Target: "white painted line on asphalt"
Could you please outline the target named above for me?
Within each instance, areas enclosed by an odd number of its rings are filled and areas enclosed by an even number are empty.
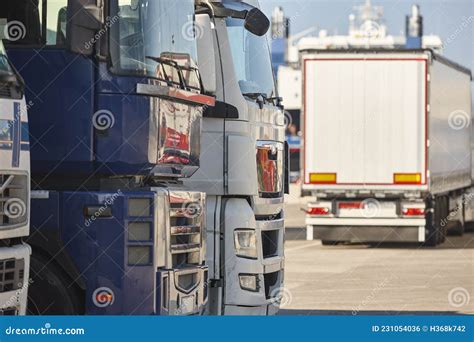
[[[306,244],[305,245],[291,248],[285,248],[285,253],[303,249],[318,246],[322,246],[321,241],[317,240],[310,243]]]

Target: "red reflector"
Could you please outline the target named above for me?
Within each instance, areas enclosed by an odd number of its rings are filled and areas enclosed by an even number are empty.
[[[425,210],[422,208],[407,208],[403,209],[403,215],[406,216],[424,216],[425,214]]]
[[[343,202],[339,203],[339,208],[342,209],[363,209],[363,202]]]
[[[320,207],[312,207],[314,208],[310,208],[307,210],[307,214],[312,215],[328,215],[330,211],[329,210],[328,208]]]

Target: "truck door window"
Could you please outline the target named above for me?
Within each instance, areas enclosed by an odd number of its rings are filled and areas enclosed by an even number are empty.
[[[5,40],[7,44],[36,46],[41,45],[42,41],[41,13],[39,6],[41,1],[37,0],[17,0],[15,1],[3,1],[0,7],[0,18],[5,18],[8,22],[4,31],[6,34]]]
[[[272,97],[274,92],[274,81],[269,48],[266,37],[259,37],[251,33],[245,29],[243,20],[239,19],[227,19],[226,23],[236,76],[239,82],[240,89],[244,95],[262,95],[267,98]]]
[[[7,34],[6,40],[11,45],[36,46],[46,45],[55,46],[62,46],[66,43],[67,4],[68,0],[17,0],[13,1],[9,1],[2,5],[0,9],[0,18],[6,18],[8,22],[6,30]]]
[[[56,45],[61,46],[66,43],[66,34],[67,12],[67,0],[48,0],[45,2],[46,6],[46,18],[45,22],[46,26],[46,45]]]

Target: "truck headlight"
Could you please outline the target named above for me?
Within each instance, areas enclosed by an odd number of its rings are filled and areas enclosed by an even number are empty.
[[[236,254],[238,256],[248,258],[257,259],[257,253],[256,234],[255,230],[234,230],[234,242]]]
[[[258,275],[239,275],[239,277],[240,287],[244,290],[255,292],[259,292],[259,282]]]

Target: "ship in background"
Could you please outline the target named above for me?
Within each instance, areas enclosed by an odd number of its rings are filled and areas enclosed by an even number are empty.
[[[424,35],[423,28],[423,19],[418,5],[412,5],[411,14],[406,17],[405,34],[397,36],[389,34],[383,16],[383,6],[374,6],[370,0],[366,0],[364,4],[354,7],[354,14],[349,15],[349,29],[347,35],[330,35],[326,29],[319,30],[315,26],[294,35],[290,33],[290,20],[286,17],[282,7],[276,7],[273,12],[272,19],[272,49],[273,65],[278,81],[279,96],[283,98],[287,119],[287,140],[290,148],[291,164],[290,179],[294,182],[298,182],[300,177],[300,159],[301,141],[300,120],[302,101],[302,80],[300,60],[300,52],[307,50],[324,50],[377,49],[430,49],[439,54],[443,54],[443,43],[440,37],[435,35]]]

